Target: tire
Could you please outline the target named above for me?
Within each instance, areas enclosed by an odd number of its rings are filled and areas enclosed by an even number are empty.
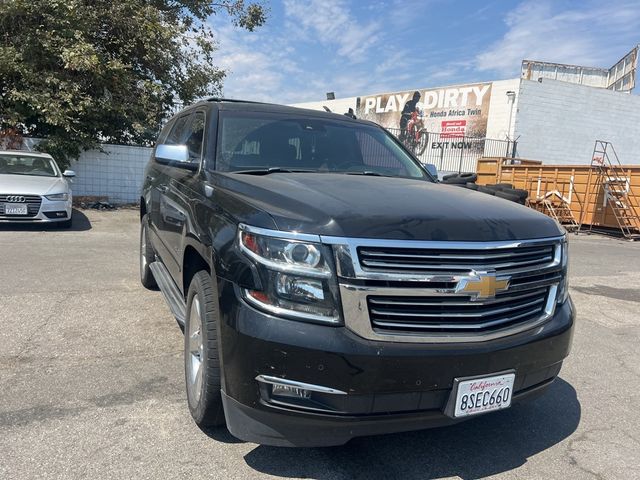
[[[496,186],[501,188],[502,189],[513,189],[513,185],[508,183],[500,183],[496,184]]]
[[[477,180],[477,174],[468,172],[469,173],[461,173],[457,176],[461,179],[463,179],[467,182],[476,182]]]
[[[521,200],[519,196],[508,193],[504,191],[496,191],[495,194],[496,197],[502,198],[506,200],[509,200],[513,202],[519,203]]]
[[[477,175],[474,173],[462,173],[458,174],[454,174],[443,177],[443,183],[452,184],[460,184],[465,185],[470,182],[472,183],[477,180]]]
[[[521,200],[524,200],[528,197],[529,193],[527,190],[519,189],[512,189],[510,190],[505,190],[505,192],[514,195],[518,196]]]
[[[468,182],[467,184],[466,182],[466,188],[477,191],[479,187],[476,183],[472,182]]]
[[[155,254],[153,247],[149,241],[148,230],[148,216],[145,214],[141,220],[139,253],[140,275],[141,282],[144,287],[148,289],[155,290],[158,288],[157,283],[149,267],[150,264],[155,261]]]
[[[196,424],[201,427],[224,425],[225,421],[221,392],[221,378],[218,343],[219,310],[217,301],[218,297],[217,286],[207,271],[199,271],[194,276],[188,290],[185,326],[184,348],[185,378],[189,410]]]
[[[446,180],[443,179],[443,183],[453,185],[466,185],[467,181],[467,180],[456,175],[455,177],[451,177]]]
[[[484,193],[491,195],[495,195],[497,190],[489,188],[486,186],[478,186],[478,191]]]

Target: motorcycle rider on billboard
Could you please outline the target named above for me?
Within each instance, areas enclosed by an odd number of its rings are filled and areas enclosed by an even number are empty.
[[[421,95],[419,91],[415,91],[413,95],[412,99],[406,102],[403,109],[401,113],[400,122],[400,140],[403,141],[405,140],[407,132],[407,126],[411,118],[413,113],[417,111],[417,105],[421,98]]]

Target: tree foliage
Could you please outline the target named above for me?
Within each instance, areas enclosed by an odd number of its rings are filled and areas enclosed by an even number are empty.
[[[0,130],[11,130],[45,139],[40,148],[53,154],[64,163],[84,149],[94,148],[101,142],[146,144],[153,139],[162,120],[178,106],[203,96],[218,94],[226,72],[213,65],[216,43],[207,21],[211,15],[226,14],[234,25],[251,31],[265,23],[267,9],[258,3],[247,4],[242,0],[222,0],[216,3],[205,0],[0,0]]]

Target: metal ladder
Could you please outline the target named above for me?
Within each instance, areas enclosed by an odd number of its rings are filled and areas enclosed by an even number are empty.
[[[581,226],[574,215],[571,206],[572,197],[577,198],[574,194],[573,175],[568,182],[559,182],[557,178],[554,179],[541,177],[533,178],[527,178],[525,183],[530,194],[526,205],[554,219],[568,231],[578,233]]]
[[[547,198],[542,201],[543,208],[545,213],[556,220],[560,224],[568,231],[572,231],[576,232],[579,230],[580,226],[573,215],[570,207],[562,197],[559,203],[554,204],[551,200]]]
[[[604,188],[605,204],[609,206],[613,212],[617,222],[624,237],[628,239],[640,239],[640,233],[637,228],[640,223],[639,207],[635,204],[635,198],[631,191],[630,180],[626,174],[612,144],[606,141],[596,140],[592,156],[591,167],[597,170]],[[591,223],[590,231],[593,225]]]

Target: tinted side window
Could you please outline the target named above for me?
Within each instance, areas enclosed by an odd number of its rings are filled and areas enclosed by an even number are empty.
[[[205,114],[201,110],[195,113],[188,132],[186,140],[186,144],[188,148],[190,160],[198,163],[201,161],[205,128]]]
[[[164,142],[166,144],[172,145],[181,144],[183,140],[186,126],[187,126],[190,115],[184,115],[176,120],[169,134]]]

